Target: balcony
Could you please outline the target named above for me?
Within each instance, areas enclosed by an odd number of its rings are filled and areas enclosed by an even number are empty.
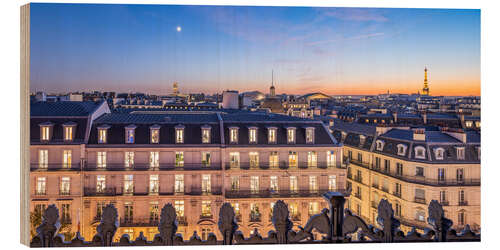
[[[36,196],[45,196],[46,194],[46,190],[36,190],[34,194]]]
[[[361,199],[361,193],[355,193],[354,195],[356,198]]]
[[[419,184],[435,186],[480,186],[481,181],[479,178],[475,179],[474,178],[452,179],[436,179],[428,178],[424,176],[410,175],[402,175],[393,173],[389,173],[382,170],[376,167],[375,164],[369,165],[371,164],[355,161],[357,160],[351,160],[350,163],[351,164],[383,174],[386,176],[390,176],[399,180],[416,184]],[[352,179],[349,173],[347,178]]]
[[[330,191],[337,192],[345,192],[345,189],[337,189],[333,190],[316,190],[312,191],[308,190],[281,190],[277,191],[265,190],[256,191],[248,190],[228,190],[224,193],[226,198],[274,198],[272,197],[278,198],[283,197],[281,198],[294,197],[318,197],[322,194]]]
[[[179,216],[177,217],[178,225],[183,226],[188,226],[188,224],[187,220],[185,216]]]
[[[379,186],[378,183],[372,183],[372,187],[375,188],[377,188],[378,190]]]
[[[361,183],[362,183],[362,176],[359,176],[355,175],[354,178],[355,181]]]
[[[80,163],[73,163],[69,165],[60,163],[56,164],[48,164],[30,163],[30,171],[34,172],[53,171],[81,171],[81,167]]]
[[[377,209],[378,209],[378,203],[375,201],[371,201],[371,207]]]
[[[85,187],[84,190],[84,196],[114,196],[119,194],[116,192],[116,188],[113,187],[109,188],[100,189]]]
[[[141,164],[137,163],[131,166],[127,166],[123,163],[107,163],[104,168],[103,168],[98,165],[94,163],[87,163],[84,168],[85,171],[176,171],[180,170],[189,171],[212,170],[222,170],[220,164],[211,164],[211,166],[206,166],[201,163],[196,163],[190,164],[184,163],[183,166],[179,166],[174,163],[168,164],[161,164],[153,166],[148,163]]]
[[[251,213],[250,216],[250,222],[261,222],[261,214],[259,213],[260,214],[255,213]]]
[[[70,195],[70,190],[60,190],[59,195],[63,196],[67,196]]]
[[[211,214],[205,214],[203,215],[204,214],[200,215],[200,219],[213,219],[213,215]]]
[[[292,214],[291,217],[292,221],[301,221],[301,215],[299,214]]]
[[[120,218],[120,227],[157,227],[159,224],[159,219],[155,218],[148,218],[150,217],[144,218],[138,218],[128,217],[126,218]]]
[[[393,192],[393,195],[397,197],[401,198],[401,193],[399,192]]]
[[[459,201],[458,205],[461,206],[467,206],[468,204],[468,202],[466,201]]]
[[[439,203],[443,206],[449,206],[449,201],[442,201]]]
[[[240,162],[236,164],[229,162],[224,163],[225,169],[227,170],[234,169],[238,170],[239,169],[243,170],[258,169],[319,169],[344,168],[340,165],[333,165],[327,162],[318,162],[314,163],[302,162],[297,162],[296,164],[290,165],[287,161],[283,161],[276,164],[271,164],[268,162],[260,162],[256,163],[246,162]]]
[[[425,198],[415,197],[414,200],[415,203],[426,204],[426,202]]]

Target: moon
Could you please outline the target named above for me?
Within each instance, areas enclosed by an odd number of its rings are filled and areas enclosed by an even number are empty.
[[[177,32],[181,32],[182,28],[179,26],[176,27]]]

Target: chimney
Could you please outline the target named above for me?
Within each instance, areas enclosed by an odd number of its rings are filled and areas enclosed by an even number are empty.
[[[418,141],[425,141],[426,137],[425,139],[425,129],[423,128],[417,128],[413,130],[413,140]]]
[[[396,123],[397,125],[398,121],[398,116],[397,112],[393,112],[394,123]]]
[[[427,124],[427,112],[424,111],[422,114],[424,124]]]

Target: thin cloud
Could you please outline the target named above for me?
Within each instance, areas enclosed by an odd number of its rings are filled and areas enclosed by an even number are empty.
[[[381,32],[376,32],[378,33],[365,34],[351,37],[336,39],[326,40],[313,42],[306,44],[310,46],[317,45],[332,43],[341,41],[354,40],[369,39],[367,38],[377,37],[385,35],[385,33]]]
[[[385,22],[390,20],[382,14],[380,9],[374,9],[352,8],[339,8],[331,9],[327,9],[320,9],[320,12],[324,15],[328,17],[332,17],[340,20],[349,21],[357,21],[364,22],[368,21],[381,22]]]

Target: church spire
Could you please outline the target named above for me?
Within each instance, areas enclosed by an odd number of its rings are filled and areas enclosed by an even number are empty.
[[[272,69],[272,81],[270,89],[270,95],[271,97],[275,97],[275,93],[274,80],[274,72]]]
[[[423,95],[429,95],[429,89],[427,75],[427,69],[425,66],[424,73],[424,86],[422,90],[423,91]]]

